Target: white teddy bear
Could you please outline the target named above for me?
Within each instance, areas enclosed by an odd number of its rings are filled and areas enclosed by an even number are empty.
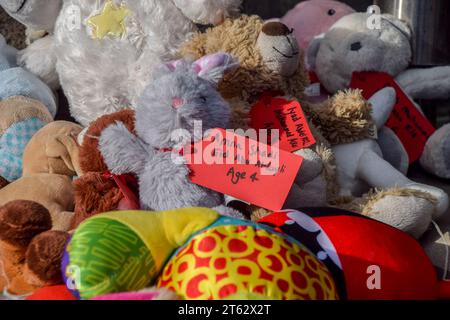
[[[396,102],[396,94],[392,88],[386,88],[371,99],[375,120],[379,134],[378,140],[365,139],[354,143],[333,146],[342,196],[361,196],[372,188],[389,191],[381,197],[375,197],[368,206],[372,217],[397,227],[419,238],[428,228],[432,219],[438,220],[448,211],[449,197],[443,190],[426,185],[415,183],[405,176],[409,163],[408,157],[398,138],[384,126],[390,115]],[[442,96],[450,94],[450,67],[442,67],[425,70],[407,70],[411,60],[411,35],[407,25],[390,15],[383,15],[381,30],[370,30],[367,26],[367,15],[363,13],[354,13],[341,18],[324,36],[317,39],[311,44],[308,54],[309,63],[313,66],[322,84],[331,93],[348,88],[351,82],[353,71],[373,71],[386,72],[397,78],[400,85],[408,93],[428,93],[428,98],[438,93]],[[444,162],[446,154],[445,144],[450,145],[450,128],[444,127],[429,141],[429,145],[438,137],[442,138],[439,142],[444,148],[433,148],[435,153],[431,163],[438,163],[441,157]],[[435,88],[426,87],[425,82],[431,82]],[[449,88],[446,94],[443,88]],[[413,94],[414,99],[419,95]]]
[[[30,0],[0,0],[0,4],[17,20],[36,29],[46,29],[50,35],[31,44],[22,54],[21,63],[54,87],[57,82],[54,70],[54,65],[62,87],[69,101],[72,114],[76,120],[85,126],[105,114],[114,112],[127,107],[135,107],[137,99],[150,79],[152,68],[162,62],[175,59],[178,46],[197,30],[196,24],[218,24],[228,17],[238,12],[242,0],[138,0],[97,0],[93,1],[77,0],[50,0],[46,1]]]
[[[411,99],[450,99],[450,66],[443,66],[431,68],[410,68],[413,55],[412,48],[413,35],[407,24],[391,15],[385,14],[381,15],[381,28],[373,30],[368,28],[367,23],[368,17],[366,13],[353,13],[342,18],[332,26],[326,34],[314,40],[309,49],[308,60],[312,64],[319,79],[328,92],[332,93],[349,87],[353,72],[366,71],[384,72],[390,74]],[[443,178],[450,179],[450,123],[438,130],[428,141],[420,161],[423,167],[431,173]],[[379,139],[385,158],[398,169],[404,173],[408,170],[409,156],[391,129],[382,128],[379,134]]]

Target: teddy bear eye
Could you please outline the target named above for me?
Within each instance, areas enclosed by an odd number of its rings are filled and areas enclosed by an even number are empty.
[[[199,98],[202,102],[206,103],[207,102],[207,98],[204,96],[200,96]]]
[[[333,9],[331,9],[328,11],[328,15],[331,16],[335,15],[336,13],[337,12]]]

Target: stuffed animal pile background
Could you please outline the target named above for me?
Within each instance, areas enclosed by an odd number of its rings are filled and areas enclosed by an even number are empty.
[[[241,0],[183,0],[95,1],[67,0],[37,1],[0,0],[1,8],[27,28],[27,47],[20,51],[8,45],[0,34],[0,293],[8,299],[121,300],[189,299],[282,299],[289,300],[450,299],[448,281],[450,258],[449,195],[441,188],[411,180],[407,174],[411,162],[405,145],[387,125],[399,97],[393,86],[385,86],[368,96],[351,86],[355,72],[383,72],[390,75],[411,100],[450,98],[450,67],[411,69],[413,35],[405,22],[383,14],[381,32],[367,29],[366,16],[335,0],[313,0],[301,2],[284,17],[267,21],[240,13]],[[269,110],[278,101],[298,104],[313,143],[295,150],[282,150],[282,156],[300,163],[291,178],[282,206],[275,209],[245,200],[251,190],[240,191],[241,196],[194,182],[195,174],[187,158],[213,129],[259,129],[258,120],[270,128],[270,111],[256,114],[256,106],[263,104]],[[450,179],[450,123],[429,137],[419,161],[423,168],[442,179]],[[58,109],[57,89],[66,95],[73,121],[55,120]],[[370,272],[382,272],[383,286],[369,279]],[[439,241],[430,241],[430,231],[439,233]],[[323,92],[314,92],[311,82],[320,84]],[[241,180],[258,178],[238,175]],[[273,197],[271,190],[266,189],[267,198]],[[290,130],[285,122],[279,129]]]

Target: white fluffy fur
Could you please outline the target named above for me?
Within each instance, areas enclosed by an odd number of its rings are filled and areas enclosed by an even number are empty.
[[[242,0],[203,0],[177,1],[176,6],[173,0],[134,0],[114,1],[125,4],[133,13],[126,20],[126,34],[119,39],[109,37],[99,40],[93,39],[91,27],[87,23],[88,18],[99,13],[104,6],[105,0],[62,0],[63,5],[55,24],[53,45],[46,44],[48,49],[43,53],[41,44],[30,46],[22,55],[21,62],[31,71],[52,83],[55,77],[50,64],[39,65],[39,61],[49,62],[56,57],[56,68],[62,86],[70,103],[71,112],[77,121],[86,126],[100,116],[128,107],[135,107],[137,98],[150,80],[152,68],[161,62],[174,59],[179,45],[198,29],[192,19],[205,24],[220,22],[227,17],[237,12]],[[26,7],[26,15],[11,14],[26,25],[35,26],[35,22],[41,19],[52,21],[56,19],[54,9],[61,0],[52,0],[46,1],[28,0]],[[73,16],[73,6],[79,8],[81,27],[74,29],[71,23]],[[19,5],[20,0],[0,0],[0,5],[8,4],[13,12]],[[32,12],[40,12],[48,6],[49,14],[38,16]]]

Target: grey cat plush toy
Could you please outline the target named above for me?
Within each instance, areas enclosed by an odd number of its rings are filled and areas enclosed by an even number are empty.
[[[122,122],[118,122],[105,129],[100,137],[99,148],[109,169],[115,174],[134,173],[139,179],[141,209],[160,211],[186,207],[215,207],[223,204],[223,196],[215,192],[194,184],[189,179],[189,170],[182,155],[172,152],[180,141],[174,138],[173,133],[183,130],[191,136],[188,141],[184,140],[188,144],[201,140],[205,131],[214,128],[226,128],[230,119],[230,107],[216,90],[216,86],[227,71],[235,67],[236,63],[230,55],[220,53],[204,57],[196,62],[179,61],[163,66],[154,74],[152,83],[146,87],[137,107],[135,124],[136,136],[129,131]],[[194,129],[194,121],[202,121],[201,133]]]

